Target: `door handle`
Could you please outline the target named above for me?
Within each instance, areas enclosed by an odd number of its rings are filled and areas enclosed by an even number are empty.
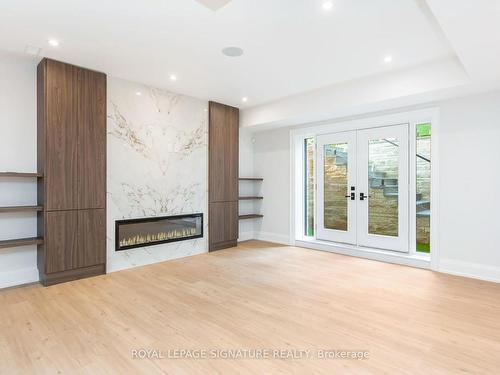
[[[351,200],[355,200],[355,193],[353,192],[349,195],[345,195],[345,198],[350,198]]]
[[[364,195],[366,194],[361,192],[360,195],[360,200],[364,200],[368,198],[370,198],[372,197],[368,195]]]

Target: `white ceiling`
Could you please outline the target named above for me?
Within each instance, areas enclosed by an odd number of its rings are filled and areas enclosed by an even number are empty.
[[[42,55],[105,72],[110,75],[145,83],[196,97],[218,101],[242,107],[250,107],[311,90],[396,69],[407,68],[452,56],[454,53],[423,0],[334,0],[334,10],[327,12],[322,9],[323,0],[234,0],[217,11],[212,11],[196,0],[1,0],[0,5],[0,49],[21,52],[29,45],[42,48]],[[221,49],[228,46],[238,46],[245,50],[244,56],[237,58],[222,56]],[[60,46],[56,48],[49,47],[47,42],[50,37],[60,40]],[[386,55],[393,55],[393,62],[387,65],[383,60]],[[169,81],[170,73],[178,77],[176,82]],[[250,98],[244,106],[240,101],[243,96]]]
[[[433,61],[414,67],[405,67],[401,69],[390,69],[383,73],[346,82],[341,84],[337,83],[320,89],[299,94],[268,103],[248,108],[242,111],[241,126],[257,130],[271,127],[296,125],[345,117],[357,116],[369,113],[434,103],[456,97],[491,91],[500,90],[500,0],[415,0],[429,21],[434,33],[450,43],[456,54],[440,60]],[[419,29],[412,28],[413,35],[419,35]]]
[[[440,0],[428,0],[429,7],[438,19],[444,32],[469,74],[476,80],[491,80],[500,78],[500,0],[476,0],[472,1]]]

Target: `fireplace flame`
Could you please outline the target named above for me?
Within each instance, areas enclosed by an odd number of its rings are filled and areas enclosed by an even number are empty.
[[[127,246],[131,246],[156,242],[192,236],[197,234],[197,229],[193,227],[191,228],[175,229],[154,234],[138,235],[123,239],[120,240],[119,245],[122,247]]]

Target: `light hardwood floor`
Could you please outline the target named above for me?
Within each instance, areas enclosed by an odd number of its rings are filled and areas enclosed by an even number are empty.
[[[236,248],[143,267],[45,288],[36,285],[0,291],[0,374],[245,374],[336,374],[369,373],[392,374],[498,374],[500,370],[500,285],[422,270],[322,252],[252,241]],[[133,359],[132,350],[142,348],[160,350],[163,357],[175,349],[268,349],[311,350],[313,359],[236,359]],[[369,357],[365,360],[315,358],[319,349],[369,351]]]

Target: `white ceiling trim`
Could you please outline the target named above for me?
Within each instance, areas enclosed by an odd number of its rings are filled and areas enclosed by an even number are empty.
[[[452,57],[419,66],[335,85],[315,91],[294,96],[256,107],[245,109],[241,112],[241,126],[249,129],[262,130],[277,127],[292,126],[386,110],[432,102],[434,100],[441,100],[447,97],[459,94],[458,89],[464,89],[471,81],[457,57]]]

